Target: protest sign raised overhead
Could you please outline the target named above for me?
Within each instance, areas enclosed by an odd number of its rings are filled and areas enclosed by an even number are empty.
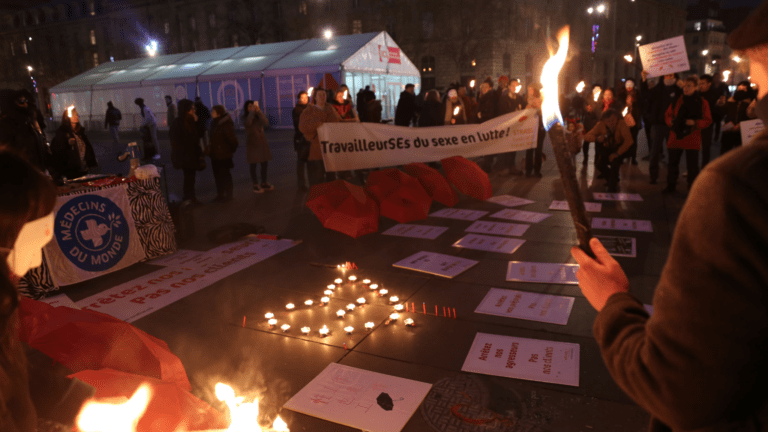
[[[650,78],[678,72],[688,71],[690,67],[686,50],[683,35],[672,38],[640,46],[639,51],[643,69],[648,72],[648,77]]]

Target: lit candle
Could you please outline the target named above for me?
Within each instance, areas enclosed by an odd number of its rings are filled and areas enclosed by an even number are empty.
[[[321,301],[324,305],[328,304],[330,299],[326,296],[327,297],[323,297],[322,296]]]
[[[354,327],[350,326],[347,326],[343,329],[348,333],[346,334],[350,334],[354,331]]]
[[[283,332],[287,332],[290,328],[291,326],[288,324],[283,324],[281,327],[281,328]]]
[[[402,311],[404,307],[403,306],[402,304],[399,304],[395,306],[394,309],[399,312],[400,311]]]
[[[334,284],[329,284],[327,287],[328,290],[334,290],[336,287],[336,285]]]
[[[369,330],[373,329],[374,325],[375,325],[374,322],[367,322],[365,323],[365,327],[368,331]]]
[[[286,306],[286,309],[289,310],[293,310],[295,307],[296,306],[292,303],[288,303]]]
[[[304,334],[309,334],[311,330],[310,327],[306,327],[306,326],[301,328],[301,332]]]
[[[325,290],[324,293],[326,296],[332,296],[334,293],[334,291],[332,290]]]
[[[397,296],[391,296],[389,299],[389,300],[391,303],[395,303],[399,301],[399,297]]]
[[[269,319],[268,322],[269,326],[271,327],[277,324],[277,319],[271,318],[273,319]]]
[[[346,313],[345,311],[340,309],[336,313],[339,318],[343,318],[344,317]]]
[[[363,282],[363,284],[368,285],[372,282],[371,281],[370,279],[364,279]]]
[[[378,289],[378,284],[372,284],[368,287],[372,290],[374,290]]]
[[[343,280],[340,278],[338,278],[334,280],[334,283],[338,285],[343,283]]]
[[[347,310],[352,311],[355,309],[355,304],[351,303],[346,306]]]
[[[348,280],[351,282],[355,282],[357,279],[358,278],[354,275],[352,275],[348,277]]]
[[[379,295],[382,296],[386,295],[388,292],[388,290],[386,289],[383,289],[379,290]]]
[[[400,317],[399,313],[395,312],[388,317],[392,320],[396,320]]]
[[[319,330],[319,333],[323,336],[327,336],[329,332],[329,330],[326,325],[322,325],[324,326]]]
[[[361,304],[361,305],[365,304],[366,301],[364,297],[363,299],[362,297],[357,299],[357,303]]]
[[[410,318],[408,318],[404,320],[404,324],[407,326],[413,326],[414,324],[414,320]]]
[[[314,302],[311,300],[307,300],[303,303],[307,306],[312,306]]]
[[[274,314],[270,312],[269,312],[265,314],[265,318],[267,319],[271,319],[274,318]]]

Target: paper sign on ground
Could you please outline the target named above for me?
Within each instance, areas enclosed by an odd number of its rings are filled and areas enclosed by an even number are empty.
[[[467,234],[467,235],[454,244],[452,245],[455,247],[510,254],[515,252],[526,240],[504,237],[490,236],[475,234]]]
[[[254,237],[249,237],[242,240],[221,246],[205,253],[212,258],[208,264],[199,268],[167,267],[99,293],[75,303],[81,308],[98,311],[128,322],[132,322],[233,274],[294,246],[293,240],[261,240]]]
[[[567,201],[552,201],[552,202],[549,208],[551,210],[558,210],[569,211],[569,205]],[[602,203],[584,202],[586,212],[601,212],[602,207]]]
[[[462,371],[534,381],[574,386],[579,387],[579,372],[580,346],[577,344],[480,333],[477,334],[463,366]]]
[[[473,210],[450,208],[445,208],[429,215],[435,217],[454,219],[462,220],[466,220],[475,221],[489,213],[485,211]]]
[[[304,414],[365,431],[388,432],[398,432],[402,430],[431,389],[431,384],[406,379],[359,369],[335,363],[331,363],[315,378],[288,401],[283,407]]]
[[[381,233],[385,235],[427,239],[433,240],[449,229],[446,227],[434,226],[407,224],[399,224]]]
[[[454,277],[478,263],[477,261],[431,252],[420,252],[393,264],[394,267],[408,269],[427,273],[449,278]]]
[[[598,200],[607,201],[643,201],[641,196],[639,194],[621,193],[608,193],[594,192],[593,195],[594,199]]]
[[[562,284],[569,284],[578,285],[578,280],[575,275],[579,268],[578,264],[567,264],[527,262],[509,261],[506,281],[515,281],[541,283]]]
[[[486,296],[474,312],[486,314],[542,322],[563,325],[567,324],[574,302],[575,298],[495,288],[491,288]]]
[[[513,236],[522,236],[530,226],[526,224],[520,224],[484,221],[476,221],[464,231],[486,234],[504,235]]]
[[[640,46],[639,51],[643,69],[648,72],[648,77],[650,78],[678,72],[688,71],[690,68],[683,35],[672,38]]]
[[[55,307],[64,306],[75,309],[81,309],[65,294],[60,294],[58,295],[41,299],[39,300],[41,301]]]
[[[599,239],[610,255],[622,257],[636,257],[636,239],[634,238],[607,236],[593,236]]]
[[[551,214],[518,210],[514,209],[505,209],[489,216],[489,217],[526,222],[531,223],[537,223],[549,218]]]
[[[152,260],[147,262],[147,264],[168,267],[196,268],[204,264],[211,259],[211,256],[207,255],[207,252],[188,250],[183,250],[181,249],[172,254]]]
[[[651,221],[645,220],[613,219],[609,218],[592,218],[592,229],[607,229],[629,231],[653,232]]]
[[[505,206],[510,207],[514,207],[534,203],[534,201],[522,198],[509,195],[502,195],[498,196],[495,196],[488,199],[485,201],[491,202]]]
[[[740,122],[739,124],[741,135],[742,141],[742,145],[746,145],[750,143],[754,137],[760,133],[764,128],[763,122],[759,119],[754,119]]]

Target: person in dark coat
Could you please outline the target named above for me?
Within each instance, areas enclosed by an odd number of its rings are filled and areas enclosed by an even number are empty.
[[[120,122],[122,118],[120,110],[115,107],[110,100],[107,104],[108,107],[105,116],[105,129],[109,129],[110,134],[116,147],[120,148],[119,137],[119,130]]]
[[[297,96],[297,103],[293,110],[292,114],[294,129],[294,149],[297,154],[297,183],[299,191],[307,191],[307,172],[310,143],[304,136],[299,129],[299,122],[301,114],[308,105],[309,101],[309,97],[307,91],[301,91]],[[360,117],[362,122],[362,113],[358,113]]]
[[[633,137],[628,126],[619,112],[613,109],[609,109],[603,112],[601,120],[596,125],[596,126],[585,134],[584,140],[592,142],[599,143],[599,151],[602,152],[596,160],[596,165],[607,180],[607,190],[610,194],[618,192],[619,171],[622,161],[623,156],[629,151],[633,143]]]
[[[27,91],[4,90],[0,92],[0,147],[8,147],[21,155],[40,171],[44,172],[53,170],[53,164],[43,131],[36,119],[36,110],[31,108],[32,103]],[[55,176],[55,172],[50,173]]]
[[[502,92],[497,104],[497,115],[500,116],[508,114],[522,109],[524,102],[523,97],[519,94],[521,86],[518,79],[513,79],[509,82],[509,86]],[[517,167],[516,156],[517,152],[510,152],[506,154],[506,164],[508,168],[508,174],[519,175],[524,173]]]
[[[525,174],[527,178],[533,175],[537,177],[542,177],[541,170],[542,163],[543,145],[546,133],[542,121],[538,122],[537,145],[535,148],[526,150],[526,161]],[[541,93],[542,85],[539,83],[533,83],[528,86],[527,96],[525,101],[526,105],[526,109],[536,109],[538,118],[542,119],[542,113],[541,109],[543,100]]]
[[[61,123],[51,144],[52,158],[58,166],[56,171],[62,176],[71,179],[78,178],[88,174],[89,170],[98,166],[94,151],[85,133],[84,129],[79,122],[79,115],[74,107],[70,107],[62,114]]]
[[[224,106],[220,105],[215,105],[211,110],[212,120],[210,134],[210,140],[209,155],[211,159],[211,165],[217,189],[217,196],[213,202],[227,202],[232,200],[233,196],[233,180],[230,170],[234,167],[233,160],[233,156],[239,144],[238,140],[235,134],[234,123],[231,117],[227,112]]]
[[[361,122],[366,122],[379,123],[381,119],[380,110],[377,118],[376,112],[376,107],[372,106],[376,98],[375,92],[372,90],[370,85],[366,85],[364,89],[357,93],[357,109],[359,116]]]
[[[203,148],[206,148],[208,145],[208,131],[210,126],[211,118],[211,114],[209,110],[203,103],[200,97],[195,97],[195,106],[197,118],[197,126],[198,132]]]
[[[173,167],[182,170],[184,175],[183,186],[183,201],[190,204],[197,205],[201,203],[196,199],[195,186],[196,173],[201,166],[201,160],[203,156],[200,146],[200,141],[194,102],[187,99],[183,99],[178,102],[178,116],[171,125],[169,134],[171,146],[171,156]]]
[[[714,127],[715,124],[722,121],[723,115],[722,106],[718,105],[721,99],[724,103],[725,98],[718,93],[712,84],[713,80],[711,75],[706,74],[699,77],[699,93],[707,102],[709,106],[712,118],[712,124],[706,128],[701,130],[701,168],[703,169],[709,162],[711,158],[710,154],[711,150]]]
[[[480,93],[478,97],[478,106],[476,116],[474,120],[475,123],[481,123],[493,119],[496,115],[496,102],[495,93],[492,87],[492,81],[490,77],[480,85]],[[493,164],[495,155],[484,155],[481,164],[482,169],[487,173],[491,172],[493,168]]]
[[[263,193],[268,190],[274,190],[275,186],[267,182],[268,161],[272,160],[272,155],[265,135],[264,128],[268,126],[269,122],[266,116],[260,107],[258,101],[249,100],[245,102],[242,113],[246,136],[246,154],[250,175],[252,180],[254,193]],[[261,172],[259,177],[257,172],[259,167]]]
[[[682,89],[678,84],[678,79],[677,74],[668,74],[661,78],[658,84],[650,89],[647,82],[647,71],[642,71],[641,94],[644,98],[644,103],[648,108],[648,118],[650,118],[652,123],[651,134],[649,142],[650,152],[650,159],[649,172],[651,184],[656,184],[659,173],[659,163],[663,156],[666,141],[669,136],[669,128],[666,123],[665,118],[666,111],[673,101],[677,100],[682,93]]]
[[[619,101],[624,106],[623,110],[626,108],[625,121],[630,115],[635,124],[629,128],[633,139],[633,144],[626,154],[626,157],[632,165],[638,165],[637,158],[638,137],[642,122],[642,100],[634,78],[627,78],[624,83],[624,87],[619,93]]]
[[[594,238],[589,242],[597,259],[590,258],[582,251],[574,247],[571,252],[581,268],[577,274],[582,292],[598,313],[593,326],[593,332],[608,370],[619,386],[651,415],[650,432],[683,432],[768,431],[768,372],[765,367],[768,362],[768,316],[765,299],[768,288],[768,225],[765,216],[768,211],[768,134],[765,128],[749,145],[732,151],[708,164],[694,184],[676,223],[669,255],[654,294],[652,316],[647,312],[641,302],[629,293],[630,283],[620,266]],[[768,3],[764,3],[729,36],[730,48],[746,51],[752,67],[751,76],[759,83],[758,111],[763,123],[768,124],[768,42],[765,19],[768,15]]]
[[[415,91],[415,86],[409,83],[405,85],[405,90],[401,93],[395,113],[395,125],[402,126],[410,126],[412,121],[416,124],[417,116],[417,111]]]
[[[447,92],[444,104],[444,125],[456,125],[465,124],[468,122],[467,111],[456,89],[451,89]]]
[[[427,92],[421,112],[418,121],[418,126],[422,127],[439,126],[443,125],[444,110],[440,98],[439,91],[432,89]]]
[[[733,149],[742,145],[740,126],[741,122],[750,119],[747,110],[754,97],[751,90],[751,86],[749,81],[743,81],[738,83],[735,93],[724,103],[725,118],[726,125],[722,131],[721,154],[722,155]]]

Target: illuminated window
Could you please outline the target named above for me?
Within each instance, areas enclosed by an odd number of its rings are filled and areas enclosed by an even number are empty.
[[[93,53],[93,67],[97,67],[99,64],[99,57],[98,53]]]
[[[94,29],[90,30],[90,41],[91,45],[96,45],[97,43],[96,38],[96,34]]]
[[[89,13],[91,16],[95,16],[96,15],[95,2],[96,1],[90,1],[89,4]]]
[[[352,34],[361,34],[362,32],[362,21],[360,20],[353,20],[352,30]]]
[[[701,22],[696,22],[694,25],[694,29],[697,31],[701,31]]]
[[[421,61],[422,71],[422,73],[426,73],[429,74],[434,73],[435,65],[435,57],[431,56],[424,56]]]

